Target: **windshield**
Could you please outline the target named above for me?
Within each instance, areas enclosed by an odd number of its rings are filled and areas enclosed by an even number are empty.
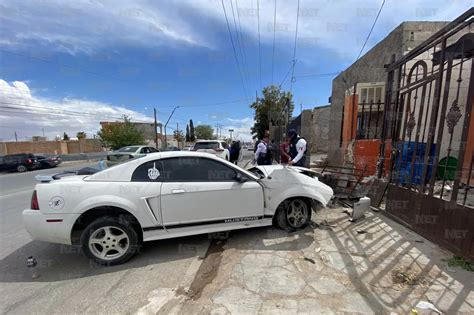
[[[126,146],[128,147],[124,147],[117,150],[117,152],[133,152],[138,151],[136,150],[140,147],[136,146]]]

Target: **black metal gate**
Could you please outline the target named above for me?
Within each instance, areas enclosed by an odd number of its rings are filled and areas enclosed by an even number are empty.
[[[474,141],[474,124],[471,118],[474,96],[474,65],[473,61],[474,45],[474,35],[473,31],[474,9],[471,9],[403,57],[389,65],[384,108],[384,127],[382,133],[382,144],[378,174],[382,174],[382,167],[389,167],[389,183],[387,197],[386,211],[402,221],[424,236],[450,249],[454,252],[474,261],[474,197],[471,189],[473,172],[473,157],[470,143]],[[390,161],[383,162],[386,145],[391,145],[392,152]]]

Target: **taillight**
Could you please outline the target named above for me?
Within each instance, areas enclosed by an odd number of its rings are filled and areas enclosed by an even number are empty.
[[[225,149],[217,148],[215,149],[214,150],[214,151],[219,152],[223,152],[224,150]]]
[[[34,190],[31,200],[31,207],[30,205],[31,210],[40,210],[39,207],[39,205],[37,197],[37,192],[38,191]]]
[[[28,162],[26,163],[32,163],[32,160],[30,159],[25,160]]]

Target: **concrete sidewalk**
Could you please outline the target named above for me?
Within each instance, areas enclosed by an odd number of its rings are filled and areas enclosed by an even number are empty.
[[[455,267],[448,267],[445,260],[451,258],[452,254],[378,213],[369,212],[365,218],[356,223],[350,223],[342,208],[320,210],[313,218],[314,224],[303,231],[289,234],[274,228],[235,231],[225,243],[217,243],[211,246],[190,288],[176,288],[175,294],[162,301],[153,312],[166,313],[254,314],[338,313],[408,314],[419,301],[429,301],[448,314],[474,314],[474,273]]]

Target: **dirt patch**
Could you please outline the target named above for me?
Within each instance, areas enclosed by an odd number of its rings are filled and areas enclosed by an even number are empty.
[[[398,269],[393,271],[392,272],[392,280],[394,284],[397,284],[401,286],[405,285],[409,285],[411,286],[425,283],[423,278],[420,274],[410,270],[406,270]]]
[[[218,270],[222,260],[222,254],[224,250],[223,247],[226,241],[218,240],[213,240],[210,245],[208,249],[205,257],[197,272],[195,277],[193,281],[190,286],[189,290],[186,291],[181,288],[176,291],[176,295],[185,295],[188,299],[195,300],[199,299],[201,295],[204,288],[213,281],[213,279],[217,276]]]

